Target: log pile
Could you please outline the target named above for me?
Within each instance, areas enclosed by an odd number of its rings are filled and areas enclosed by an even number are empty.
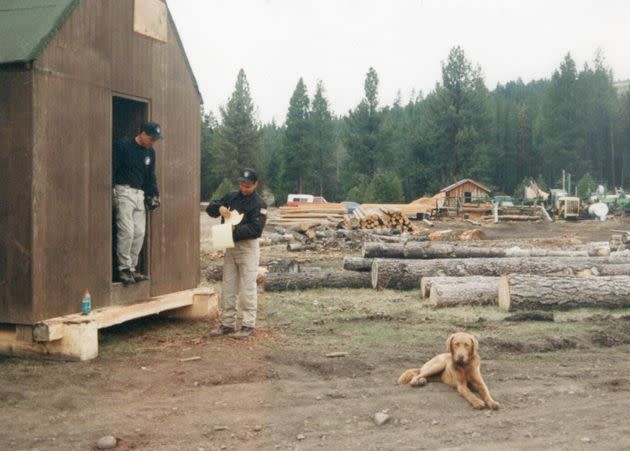
[[[376,289],[382,289],[386,288],[407,290],[420,288],[420,278],[427,276],[492,276],[497,277],[503,274],[516,273],[547,275],[573,275],[577,272],[587,270],[601,274],[606,271],[607,265],[630,264],[630,258],[626,257],[508,257],[504,258],[452,258],[425,260],[417,259],[374,259],[372,263],[372,287]]]
[[[339,222],[344,220],[346,212],[345,206],[337,203],[313,203],[311,204],[302,204],[294,207],[284,206],[276,210],[274,215],[269,217],[267,223],[271,225],[294,225],[319,223],[323,221]]]
[[[362,205],[354,211],[354,215],[358,219],[360,228],[367,229],[392,229],[418,234],[422,231],[412,223],[407,216],[398,209],[388,207],[383,205],[379,206],[371,206],[367,207]]]

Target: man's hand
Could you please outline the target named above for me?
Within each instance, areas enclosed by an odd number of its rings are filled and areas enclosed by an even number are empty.
[[[225,219],[229,218],[231,214],[231,211],[227,208],[225,206],[221,206],[219,209],[219,212],[221,216]]]
[[[160,206],[160,200],[159,196],[152,196],[146,199],[146,208],[150,211],[152,211],[156,209]]]

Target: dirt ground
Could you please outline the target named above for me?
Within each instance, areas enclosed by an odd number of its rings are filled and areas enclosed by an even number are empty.
[[[420,299],[419,292],[365,290],[321,290],[260,294],[258,335],[245,340],[208,337],[211,321],[179,321],[155,316],[100,331],[100,356],[85,364],[0,357],[0,449],[90,450],[101,436],[114,435],[119,439],[118,449],[163,450],[275,449],[286,450],[529,449],[630,449],[630,310],[578,310],[555,313],[555,322],[506,322],[507,314],[494,307],[433,309]],[[502,407],[499,411],[473,410],[457,392],[437,382],[418,389],[394,384],[400,373],[442,352],[448,333],[468,330],[479,337],[483,373],[490,390]],[[490,239],[520,238],[595,241],[609,240],[612,229],[630,229],[629,220],[613,219],[604,223],[504,224],[483,226]],[[341,267],[341,252],[319,255],[311,252],[300,255],[301,262]],[[208,219],[202,214],[202,257],[204,265],[217,256],[208,252]],[[286,254],[283,246],[263,248],[262,261]],[[379,411],[391,416],[388,423],[377,427],[372,418]],[[348,353],[345,357],[326,358],[331,351]],[[452,221],[435,227],[464,226]],[[179,359],[195,356],[200,360],[183,362]]]

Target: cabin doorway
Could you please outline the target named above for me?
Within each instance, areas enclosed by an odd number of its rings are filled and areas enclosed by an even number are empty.
[[[149,106],[148,102],[119,96],[113,96],[112,105],[112,146],[115,146],[122,139],[134,138],[139,132],[142,124],[148,120],[149,114]],[[144,274],[149,275],[149,253],[148,249],[150,240],[150,230],[149,215],[147,215],[146,231],[144,242],[136,270]],[[118,261],[116,252],[117,242],[116,211],[112,203],[112,282],[119,282],[118,277]],[[114,147],[112,147],[112,156],[113,152]]]

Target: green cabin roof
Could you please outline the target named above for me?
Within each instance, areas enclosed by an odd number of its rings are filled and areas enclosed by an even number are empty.
[[[79,2],[79,0],[0,0],[0,64],[29,62],[37,59],[50,39],[62,25]]]

